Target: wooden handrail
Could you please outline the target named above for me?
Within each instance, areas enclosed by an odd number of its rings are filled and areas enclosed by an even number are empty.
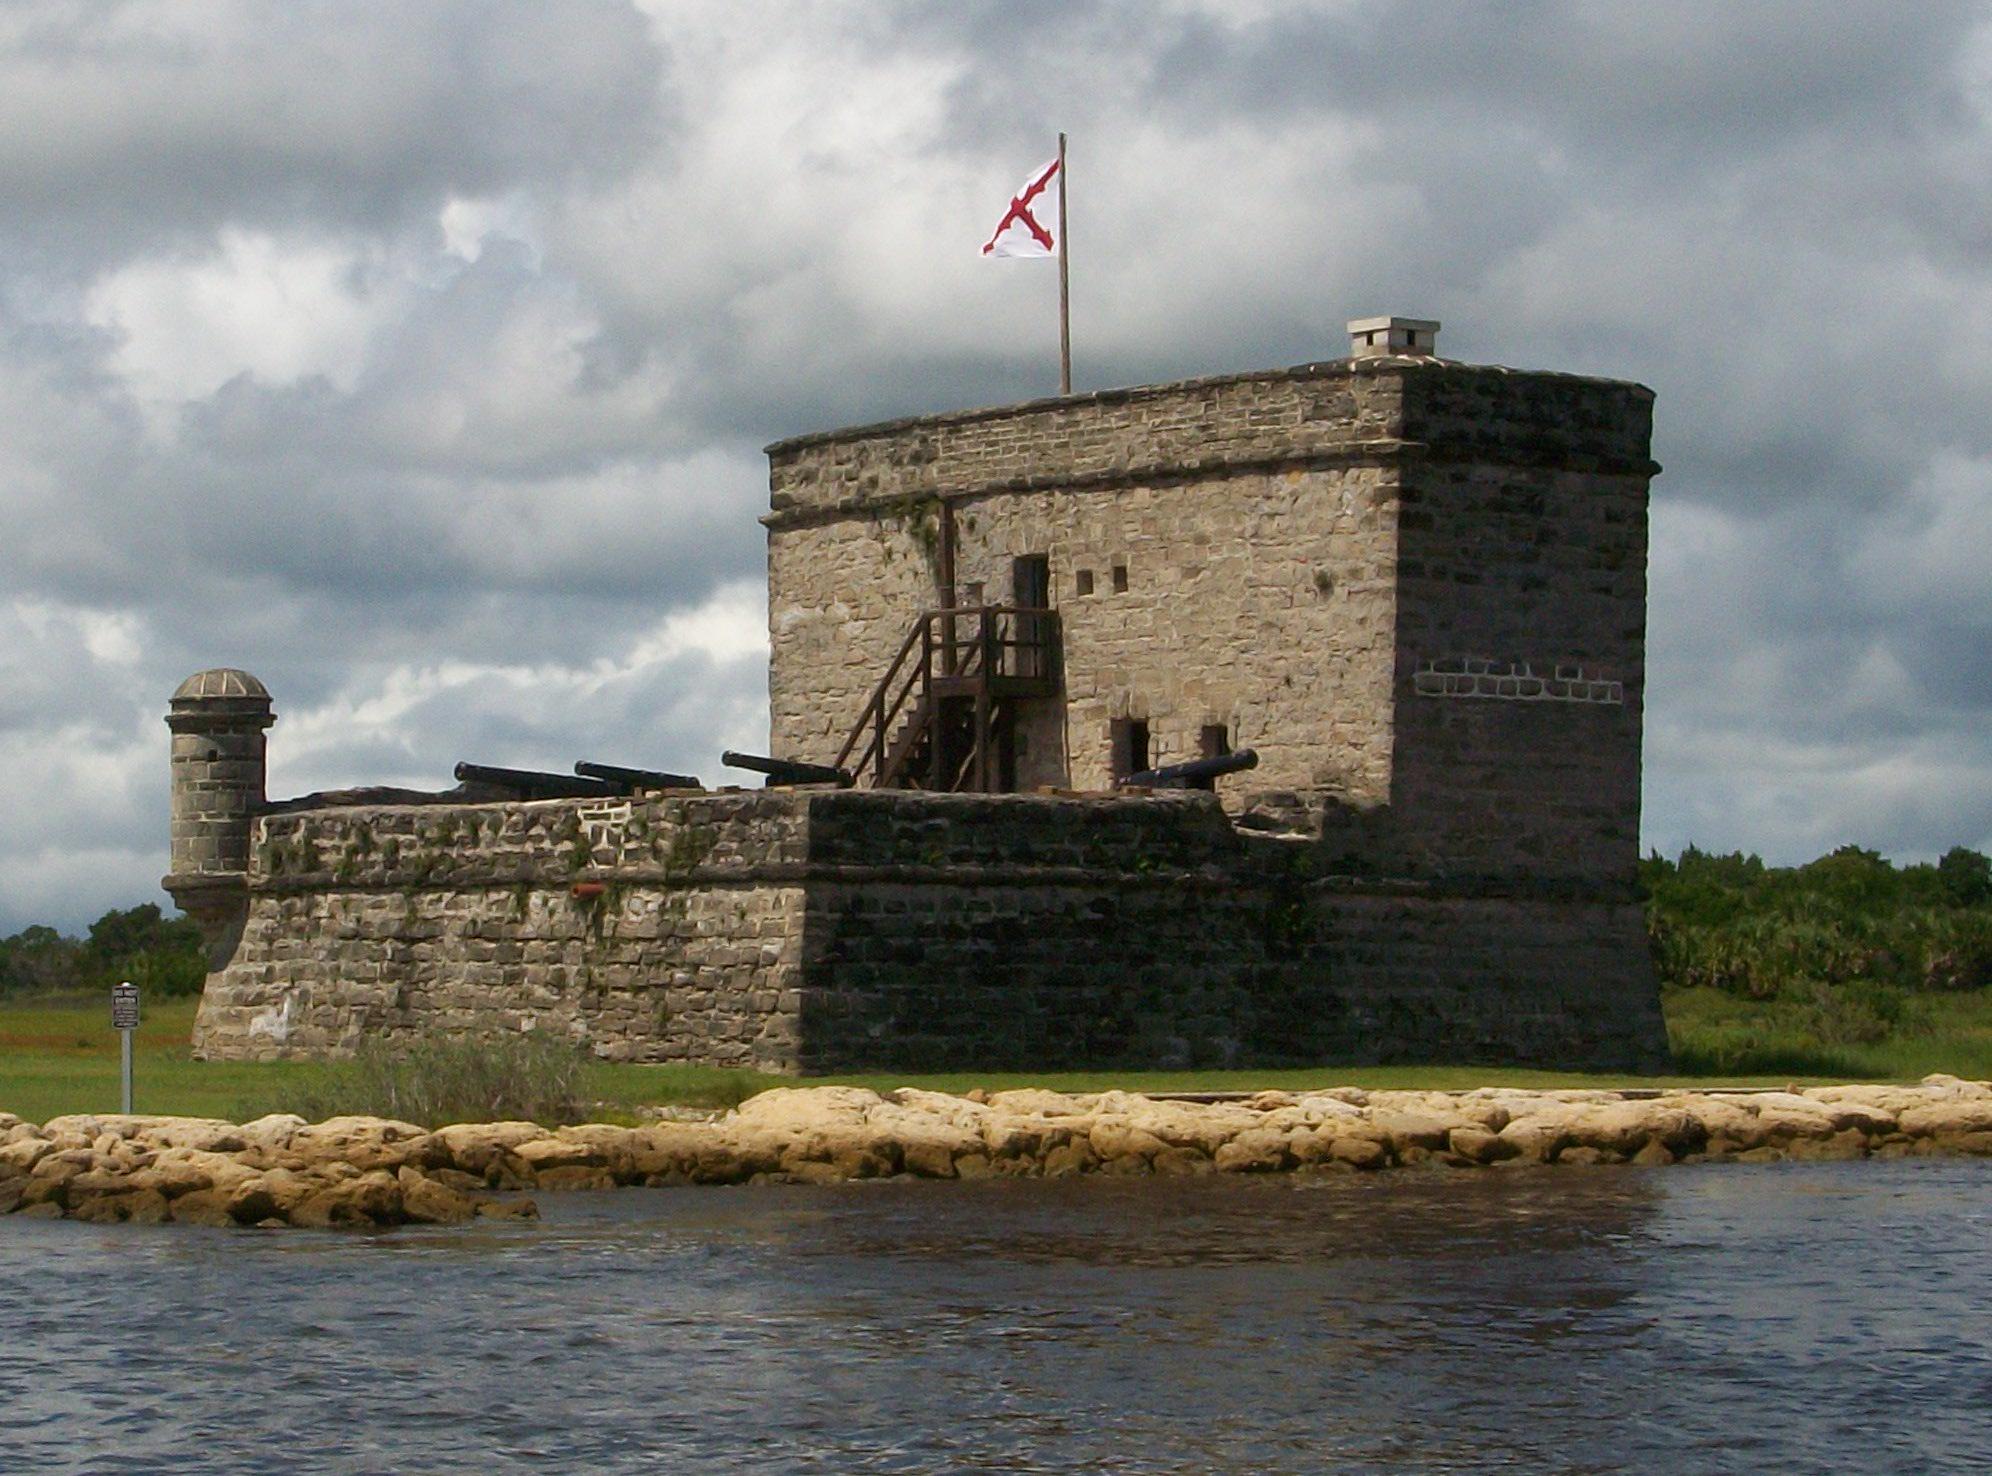
[[[987,788],[988,700],[986,684],[991,677],[1018,675],[1050,676],[1060,627],[1056,611],[1046,608],[997,605],[941,607],[921,612],[862,708],[833,765],[842,769],[863,742],[865,752],[856,774],[870,773],[873,785],[882,782],[888,763],[893,726],[912,703],[914,722],[934,722],[938,715],[930,698],[937,669],[944,676],[978,678],[978,784]],[[1028,674],[1007,669],[1006,652],[1028,650],[1041,655],[1041,669]],[[958,622],[973,621],[972,635],[960,635]],[[1026,617],[1036,622],[1032,636],[1021,635]],[[934,778],[941,779],[938,750],[934,751]],[[1004,629],[1005,617],[1013,621],[1008,634]],[[916,646],[920,654],[917,663],[912,660]]]
[[[901,647],[868,698],[863,711],[867,715],[881,704],[884,695],[902,664],[906,661],[914,646],[925,635],[927,622],[924,618],[910,630]],[[843,767],[864,728],[863,717],[846,742],[833,767]]]

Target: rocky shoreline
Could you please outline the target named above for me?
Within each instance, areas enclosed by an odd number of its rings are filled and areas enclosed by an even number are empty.
[[[462,1124],[434,1130],[378,1118],[342,1117],[315,1124],[279,1115],[244,1124],[160,1116],[68,1116],[37,1125],[0,1112],[0,1215],[217,1225],[332,1227],[461,1222],[479,1216],[533,1217],[538,1211],[519,1191],[760,1182],[825,1182],[904,1175],[924,1178],[1049,1177],[1074,1174],[1347,1173],[1422,1166],[1459,1168],[1992,1154],[1992,1084],[1934,1075],[1915,1086],[1841,1085],[1780,1092],[1530,1090],[1265,1092],[1241,1101],[1196,1102],[1115,1092],[1079,1096],[1032,1089],[957,1096],[903,1088],[883,1095],[855,1087],[782,1088],[760,1094],[721,1118],[630,1127],[601,1124],[549,1129],[525,1121]]]

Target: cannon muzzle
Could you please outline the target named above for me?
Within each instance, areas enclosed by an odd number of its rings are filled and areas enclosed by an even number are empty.
[[[696,776],[578,760],[574,766],[575,775],[628,786],[634,789],[702,789],[703,785]]]
[[[1230,753],[1137,772],[1117,781],[1117,787],[1134,788],[1184,788],[1205,786],[1220,776],[1254,768],[1259,762],[1256,750],[1247,748]]]
[[[454,774],[459,781],[480,784],[505,790],[523,799],[621,797],[631,794],[631,785],[599,779],[475,764],[464,762],[455,765]]]
[[[730,767],[746,769],[765,774],[767,786],[811,784],[833,784],[847,788],[854,782],[848,772],[831,766],[731,751],[722,753],[722,763]]]

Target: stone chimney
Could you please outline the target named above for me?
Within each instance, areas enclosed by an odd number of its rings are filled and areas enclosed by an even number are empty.
[[[1347,329],[1351,337],[1351,359],[1384,356],[1434,356],[1436,352],[1436,336],[1441,325],[1437,320],[1421,320],[1390,316],[1379,316],[1348,321]]]
[[[246,908],[246,876],[252,821],[266,802],[266,729],[275,721],[269,692],[255,677],[234,668],[204,670],[187,679],[173,694],[166,721],[171,731],[171,865],[162,885],[201,928],[213,958],[224,961],[233,948]]]

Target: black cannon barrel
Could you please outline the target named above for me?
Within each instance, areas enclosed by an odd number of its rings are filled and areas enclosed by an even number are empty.
[[[722,763],[729,767],[742,768],[765,774],[769,785],[814,784],[834,784],[847,787],[853,782],[849,772],[830,766],[731,751],[722,753]]]
[[[454,773],[457,780],[507,789],[527,799],[610,797],[627,796],[632,787],[625,783],[540,771],[522,770],[462,762],[455,766]]]
[[[573,767],[576,775],[645,789],[702,789],[703,785],[696,776],[578,760]]]
[[[1121,787],[1184,787],[1227,774],[1254,768],[1259,762],[1256,750],[1246,748],[1232,753],[1204,758],[1138,772],[1117,781]]]

